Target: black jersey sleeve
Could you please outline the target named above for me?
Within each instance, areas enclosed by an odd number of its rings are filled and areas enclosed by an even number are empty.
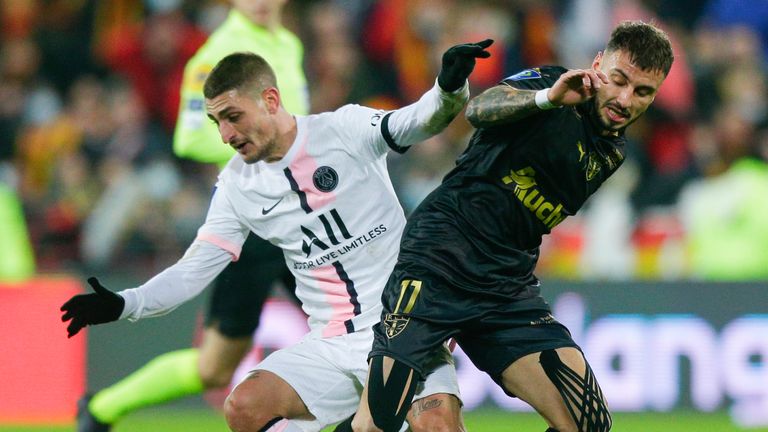
[[[538,90],[550,87],[555,83],[560,76],[568,70],[559,66],[542,66],[523,70],[502,80],[499,84],[504,84],[509,85],[515,88],[527,90]]]

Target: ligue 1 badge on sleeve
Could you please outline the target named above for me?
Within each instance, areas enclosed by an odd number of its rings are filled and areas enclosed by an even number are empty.
[[[530,79],[536,79],[541,78],[541,72],[539,68],[528,69],[524,70],[504,79],[507,80],[514,81],[518,81]]]
[[[321,166],[314,171],[313,178],[313,182],[315,187],[319,190],[323,192],[330,192],[335,189],[338,183],[338,175],[336,171],[332,168],[328,166]]]

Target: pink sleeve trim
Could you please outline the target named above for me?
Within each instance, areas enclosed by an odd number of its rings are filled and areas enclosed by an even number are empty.
[[[238,245],[220,237],[213,234],[207,233],[199,233],[196,240],[204,241],[214,245],[223,249],[228,252],[232,255],[232,261],[234,262],[238,261],[242,249],[242,245]]]

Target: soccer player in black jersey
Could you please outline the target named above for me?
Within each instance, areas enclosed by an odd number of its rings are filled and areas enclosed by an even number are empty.
[[[336,431],[398,431],[430,353],[450,338],[454,338],[477,367],[487,373],[510,395],[528,402],[548,422],[550,432],[610,431],[611,419],[604,396],[587,362],[568,330],[551,315],[550,307],[540,294],[539,282],[534,273],[542,237],[582,206],[587,198],[621,165],[625,156],[625,129],[651,105],[674,60],[667,34],[651,24],[631,20],[617,25],[603,53],[598,53],[589,69],[570,70],[560,67],[540,67],[514,74],[470,101],[466,116],[477,129],[457,165],[411,215],[402,239],[400,255],[383,295],[384,310],[370,356],[370,372],[357,415],[338,426]]]

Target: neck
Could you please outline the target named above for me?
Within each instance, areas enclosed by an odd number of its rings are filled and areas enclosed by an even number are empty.
[[[275,162],[282,159],[288,152],[296,139],[297,133],[297,123],[295,117],[287,112],[281,109],[278,119],[277,126],[277,144],[278,150],[274,156],[274,157],[266,159],[267,162]]]

